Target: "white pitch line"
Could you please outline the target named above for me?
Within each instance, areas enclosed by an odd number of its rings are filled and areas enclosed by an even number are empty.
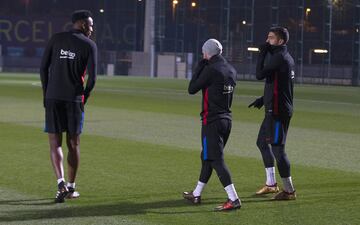
[[[36,86],[41,86],[41,82],[32,82],[31,85]]]
[[[107,92],[120,93],[130,93],[128,92],[137,93],[141,93],[148,94],[146,93],[165,94],[170,94],[175,95],[173,94],[180,95],[187,94],[187,91],[168,89],[163,88],[153,89],[147,90],[149,91],[138,89],[129,89],[131,88],[119,89],[100,88],[96,88],[96,90]],[[345,105],[351,105],[360,106],[360,103],[355,103],[339,102],[329,101],[315,100],[303,99],[295,98],[295,101],[309,102],[312,103],[332,104]],[[234,95],[237,97],[249,99],[256,98],[260,96],[244,95]]]
[[[149,89],[148,90],[148,91],[140,89],[132,89],[128,88],[122,89],[100,88],[96,88],[96,90],[100,91],[118,93],[132,92],[133,93],[142,93],[147,94],[149,93],[164,94],[182,95],[186,94],[187,96],[187,90],[176,90],[163,88]],[[315,100],[303,99],[295,98],[295,101],[309,102],[311,103],[332,104],[343,105],[360,106],[360,103],[337,102],[331,101]],[[40,81],[36,82],[25,80],[0,80],[0,84],[29,84],[33,86],[41,86],[41,82]],[[236,97],[245,98],[256,98],[260,96],[244,95],[237,95],[235,94]]]

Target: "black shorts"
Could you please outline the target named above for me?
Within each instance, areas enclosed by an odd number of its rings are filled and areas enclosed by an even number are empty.
[[[201,136],[202,134],[202,149],[201,156],[202,160],[214,160],[223,158],[223,151],[227,141],[230,134],[232,122],[228,119],[219,119],[207,124],[208,125],[202,125]]]
[[[59,133],[66,132],[72,135],[76,134],[80,134],[82,131],[84,119],[84,106],[82,102],[72,102],[57,100],[50,99],[46,99],[45,104],[45,126],[44,131],[48,133]]]
[[[266,114],[260,128],[258,139],[262,140],[265,139],[266,144],[277,145],[283,145],[286,143],[286,139],[289,125],[291,117],[276,117],[270,114]]]

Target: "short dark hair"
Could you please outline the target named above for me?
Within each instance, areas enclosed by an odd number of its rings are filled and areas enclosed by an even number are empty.
[[[86,19],[90,17],[92,17],[92,13],[88,10],[77,10],[73,12],[72,17],[72,23],[74,23],[80,20]]]
[[[276,27],[271,27],[269,31],[275,33],[275,35],[279,38],[284,40],[284,44],[286,44],[288,42],[289,38],[289,33],[287,29],[288,28],[278,26]]]

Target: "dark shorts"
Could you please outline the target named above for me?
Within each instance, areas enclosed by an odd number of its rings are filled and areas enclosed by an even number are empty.
[[[220,119],[209,123],[206,125],[202,125],[201,135],[202,137],[202,147],[201,158],[204,160],[214,160],[223,158],[223,151],[231,131],[231,124],[232,126],[231,120],[227,119]]]
[[[83,103],[79,102],[72,102],[57,100],[47,99],[45,102],[45,126],[44,131],[48,133],[59,133],[66,132],[72,135],[75,134],[80,134],[82,131],[84,119],[84,107]]]
[[[266,114],[264,119],[261,125],[258,137],[258,141],[264,141],[268,144],[275,145],[285,145],[289,125],[291,117],[274,117],[273,115],[267,114]]]

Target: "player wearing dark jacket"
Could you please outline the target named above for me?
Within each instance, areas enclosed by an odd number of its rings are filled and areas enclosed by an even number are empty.
[[[72,102],[82,102],[89,97],[90,93],[94,86],[96,78],[97,50],[96,44],[90,39],[83,34],[81,30],[74,29],[68,32],[64,32],[53,35],[48,44],[44,52],[40,73],[42,83],[44,98],[47,99],[60,100]],[[89,75],[87,81],[86,88],[83,88],[86,71]]]
[[[74,11],[72,16],[73,30],[53,35],[48,43],[43,56],[40,70],[40,74],[43,92],[45,112],[45,130],[48,134],[51,160],[57,180],[58,186],[55,202],[59,203],[64,202],[64,197],[73,198],[79,197],[79,193],[75,191],[75,180],[79,164],[80,152],[80,135],[82,131],[84,116],[84,106],[95,84],[96,76],[97,48],[95,43],[89,38],[93,30],[93,22],[90,11],[85,10]],[[68,181],[67,185],[65,184],[63,163],[62,142],[62,132],[66,132],[66,141],[68,149],[68,154],[67,158],[68,166]],[[89,74],[85,89],[84,84],[86,70]]]
[[[274,157],[276,160],[278,169],[284,185],[283,191],[274,196],[274,200],[291,200],[296,199],[295,189],[294,189],[290,173],[290,163],[285,152],[285,146],[287,133],[289,125],[293,112],[293,96],[294,68],[294,60],[288,52],[286,46],[289,36],[287,29],[282,27],[275,27],[270,29],[266,43],[260,47],[260,52],[258,58],[256,70],[256,77],[259,81],[265,79],[264,95],[256,100],[248,106],[252,106],[260,108],[265,104],[265,117],[261,125],[257,141],[257,145],[262,155],[266,173],[266,181],[265,186],[255,193],[259,195],[278,192],[279,190],[275,177]]]
[[[202,92],[202,113],[201,111],[202,127],[201,133],[202,139],[202,147],[201,156],[202,166],[199,180],[196,187],[193,191],[183,193],[183,197],[195,204],[201,203],[201,192],[210,178],[213,169],[215,170],[224,188],[228,195],[228,200],[223,204],[214,209],[220,211],[238,209],[242,206],[231,179],[230,173],[224,161],[223,155],[223,151],[231,131],[231,108],[233,96],[233,92],[236,84],[236,70],[221,56],[222,50],[221,43],[214,39],[210,39],[204,43],[203,48],[204,59],[200,61],[189,84],[188,91],[191,94],[195,94],[201,90]]]
[[[266,45],[259,54],[259,58],[257,63],[256,78],[259,80],[265,79],[265,85],[263,99],[265,108],[265,112],[272,114],[276,116],[287,117],[291,117],[293,110],[293,91],[294,69],[294,61],[293,59],[287,50],[287,45],[272,46]],[[271,55],[269,60],[266,65],[264,65],[265,55],[268,51]]]
[[[236,84],[236,72],[234,68],[229,64],[226,61],[221,55],[216,55],[207,60],[201,60],[198,70],[202,71],[195,73],[189,85],[188,90],[189,94],[196,94],[200,90],[202,90],[203,99],[202,100],[202,109],[201,116],[203,124],[205,125],[215,120],[222,119],[226,119],[231,120],[231,107],[233,95],[233,90]]]

